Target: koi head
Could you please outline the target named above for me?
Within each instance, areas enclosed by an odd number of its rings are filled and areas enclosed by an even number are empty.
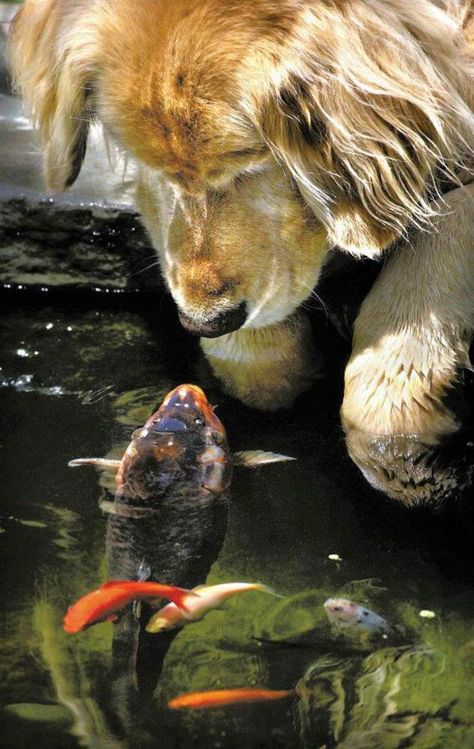
[[[324,608],[328,617],[329,621],[340,626],[349,626],[356,623],[360,607],[355,602],[342,598],[328,598],[324,604]]]
[[[133,433],[131,442],[125,453],[117,475],[117,489],[122,490],[125,483],[133,481],[133,493],[145,498],[157,488],[164,488],[185,475],[201,476],[201,484],[211,492],[218,494],[226,488],[231,476],[231,464],[225,429],[200,387],[193,385],[180,385],[168,394],[160,407],[146,422],[144,426]]]
[[[186,384],[177,387],[167,395],[159,409],[146,422],[144,429],[151,429],[159,433],[166,433],[179,431],[198,432],[202,429],[212,429],[218,432],[222,441],[226,440],[226,433],[224,427],[209,403],[203,390],[195,385]]]

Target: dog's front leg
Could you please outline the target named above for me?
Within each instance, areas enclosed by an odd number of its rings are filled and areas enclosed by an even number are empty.
[[[201,338],[201,347],[215,375],[222,383],[226,391],[250,407],[268,411],[289,407],[297,396],[309,388],[312,382],[318,374],[320,367],[312,340],[310,325],[303,312],[296,312],[280,323],[260,328],[242,328],[234,332],[214,339]]]
[[[353,351],[345,372],[345,395],[341,413],[350,455],[372,485],[408,506],[431,503],[438,504],[458,495],[461,487],[469,484],[474,474],[472,447],[461,432],[465,407],[463,396],[463,375],[469,367],[469,345],[474,325],[474,241],[472,227],[474,216],[474,184],[449,193],[439,206],[441,215],[432,234],[417,232],[414,240],[397,249],[387,263],[363,304],[355,325]]]

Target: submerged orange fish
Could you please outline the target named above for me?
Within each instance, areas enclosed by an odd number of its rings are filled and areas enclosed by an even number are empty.
[[[186,600],[195,595],[190,591],[178,587],[152,582],[139,582],[124,580],[116,580],[107,582],[97,589],[85,595],[69,608],[63,620],[63,625],[66,632],[71,633],[76,633],[96,623],[104,621],[113,621],[117,618],[116,613],[133,601],[165,598],[175,603],[178,607],[186,609]]]
[[[184,709],[206,709],[242,703],[251,703],[278,700],[298,696],[297,689],[279,690],[264,689],[249,687],[241,688],[186,693],[174,698],[168,702],[168,707],[175,710]]]

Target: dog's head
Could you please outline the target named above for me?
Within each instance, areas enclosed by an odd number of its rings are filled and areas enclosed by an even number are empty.
[[[162,270],[187,327],[202,335],[220,335],[239,327],[268,325],[283,319],[308,297],[316,282],[328,247],[334,245],[358,255],[376,256],[412,223],[424,223],[430,216],[430,193],[441,171],[453,172],[474,131],[468,100],[470,79],[456,24],[442,9],[443,2],[388,0],[149,0],[103,0],[27,0],[14,23],[12,50],[16,77],[38,120],[44,143],[46,181],[52,189],[64,189],[77,178],[85,152],[89,119],[98,118],[114,140],[139,163],[138,204],[161,258]]]

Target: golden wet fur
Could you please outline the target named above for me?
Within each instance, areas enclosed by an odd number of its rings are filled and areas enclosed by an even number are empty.
[[[214,321],[245,307],[245,316],[214,340],[202,338],[203,349],[227,389],[251,405],[267,409],[289,404],[307,385],[315,365],[300,307],[317,282],[329,248],[335,247],[361,257],[378,257],[398,240],[397,257],[384,269],[357,322],[353,356],[347,370],[343,420],[352,456],[374,484],[381,485],[364,463],[361,435],[415,434],[431,443],[458,426],[441,402],[456,377],[474,320],[463,308],[474,308],[474,274],[459,277],[459,268],[472,259],[472,201],[454,200],[453,211],[462,203],[463,234],[454,241],[445,202],[439,196],[441,183],[470,183],[474,140],[472,43],[474,27],[471,0],[140,0],[25,0],[12,32],[12,60],[16,81],[37,122],[45,150],[45,181],[52,190],[62,190],[76,179],[84,156],[89,121],[100,120],[107,135],[139,165],[137,203],[160,258],[163,275],[187,324],[205,332]],[[404,278],[421,268],[423,282],[418,287]],[[463,312],[448,314],[447,306],[457,304],[461,295]],[[397,497],[410,504],[413,498],[404,487]],[[436,257],[429,249],[431,236],[436,233]],[[445,293],[444,279],[449,275],[452,299]],[[420,353],[419,342],[429,342],[426,353]],[[367,378],[376,394],[368,395]]]

